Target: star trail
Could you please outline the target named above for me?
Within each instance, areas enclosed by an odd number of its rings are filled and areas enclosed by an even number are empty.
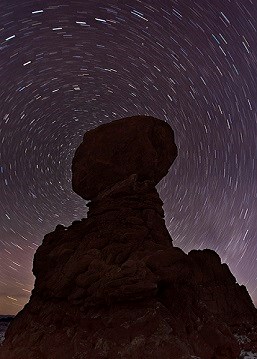
[[[257,220],[257,175],[256,164],[257,142],[257,116],[256,112],[257,90],[257,39],[256,32],[257,4],[255,0],[206,0],[154,1],[148,0],[100,1],[94,0],[52,1],[7,0],[0,3],[0,97],[1,101],[0,130],[0,314],[16,314],[28,300],[34,284],[32,269],[33,257],[45,234],[53,230],[58,223],[68,225],[73,221],[86,216],[86,203],[71,190],[71,159],[85,132],[101,124],[115,119],[141,114],[149,115],[168,121],[174,130],[179,154],[169,173],[158,186],[166,214],[166,224],[173,239],[173,243],[187,252],[194,248],[210,248],[215,250],[228,265],[240,284],[245,284],[255,303],[257,303]]]

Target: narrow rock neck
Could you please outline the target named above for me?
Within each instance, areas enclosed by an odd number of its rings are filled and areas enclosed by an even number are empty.
[[[97,197],[87,204],[89,208],[88,214],[88,218],[110,211],[126,211],[126,209],[138,211],[142,211],[148,209],[153,210],[164,219],[164,212],[162,207],[163,203],[152,181],[146,180],[142,182],[138,181],[137,175],[133,174],[127,179],[117,183],[112,187],[101,192]]]

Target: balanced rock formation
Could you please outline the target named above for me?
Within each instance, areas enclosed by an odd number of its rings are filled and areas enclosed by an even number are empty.
[[[238,285],[226,264],[222,264],[218,255],[212,250],[193,250],[187,255],[180,249],[173,246],[171,237],[165,226],[162,204],[155,186],[167,173],[177,154],[172,128],[163,121],[147,116],[137,116],[102,125],[86,133],[83,142],[76,151],[72,166],[73,176],[72,182],[75,192],[89,201],[88,218],[73,222],[68,228],[58,224],[54,232],[46,235],[34,258],[33,271],[36,278],[30,301],[11,323],[6,333],[6,338],[0,350],[0,359],[95,359],[99,358],[150,359],[238,359],[240,354],[239,338],[252,330],[252,338],[245,344],[253,346],[257,339],[254,330],[257,320],[256,310],[244,286]]]
[[[83,142],[76,151],[72,166],[72,182],[74,191],[82,197],[89,200],[93,199],[106,189],[111,187],[120,182],[128,179],[132,174],[137,174],[137,181],[142,182],[145,180],[151,181],[155,185],[167,174],[170,167],[177,155],[177,148],[174,141],[174,135],[170,126],[165,122],[151,117],[141,116],[124,118],[109,124],[104,124],[93,130],[87,132],[84,136]]]

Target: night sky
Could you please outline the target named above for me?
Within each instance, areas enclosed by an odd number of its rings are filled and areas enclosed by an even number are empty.
[[[86,203],[71,190],[71,161],[85,131],[115,119],[140,114],[150,115],[167,121],[174,130],[179,154],[168,175],[158,186],[166,214],[166,223],[175,244],[187,252],[194,248],[210,248],[215,250],[228,265],[240,284],[245,284],[257,305],[257,155],[257,116],[256,112],[257,90],[257,0],[251,0],[107,0],[49,1],[1,0],[0,7],[0,205],[0,314],[16,314],[28,300],[34,284],[32,269],[33,257],[45,234],[53,230],[57,224],[69,225],[72,221],[86,216]]]

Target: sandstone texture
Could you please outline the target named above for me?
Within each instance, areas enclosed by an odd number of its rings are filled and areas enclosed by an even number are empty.
[[[75,155],[72,168],[74,190],[85,199],[90,199],[87,218],[74,222],[67,228],[59,224],[54,231],[46,235],[34,258],[33,271],[36,278],[30,301],[11,323],[7,331],[5,340],[0,348],[0,359],[95,359],[99,358],[150,359],[239,359],[241,349],[254,350],[257,343],[257,312],[245,287],[239,285],[226,264],[222,264],[219,255],[210,249],[194,250],[187,254],[172,244],[172,240],[165,224],[162,203],[155,186],[167,173],[177,154],[173,133],[168,124],[152,117],[138,116],[115,121],[88,132]],[[242,342],[241,338],[248,335],[248,340]]]

